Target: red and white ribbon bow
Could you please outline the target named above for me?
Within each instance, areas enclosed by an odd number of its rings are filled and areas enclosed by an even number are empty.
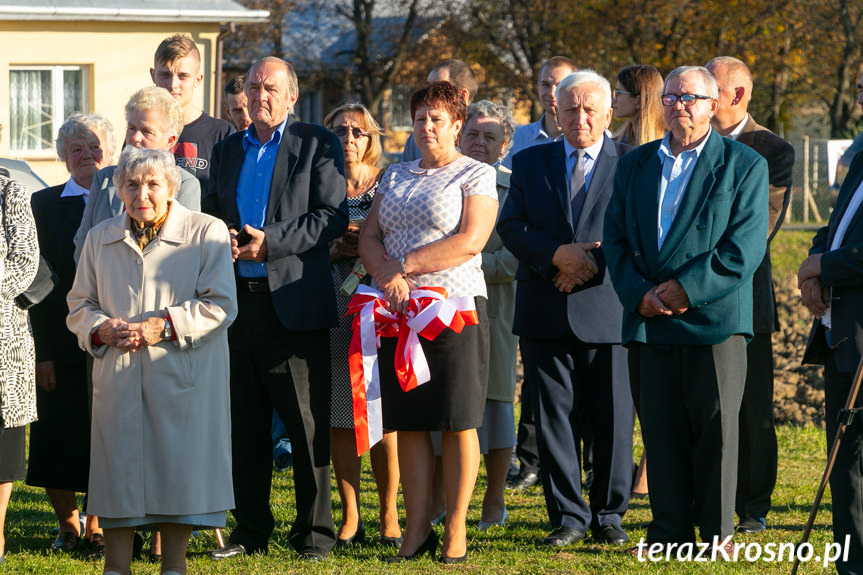
[[[382,292],[361,284],[347,306],[347,314],[354,314],[352,339],[349,350],[349,357],[357,454],[361,455],[382,438],[383,431],[380,392],[380,383],[377,351],[380,346],[380,337],[398,337],[394,366],[402,390],[407,392],[430,380],[430,371],[419,340],[420,335],[429,340],[434,340],[446,327],[459,334],[465,326],[479,324],[473,296],[447,298],[446,289],[438,287],[421,287],[411,292],[406,314],[390,313]]]

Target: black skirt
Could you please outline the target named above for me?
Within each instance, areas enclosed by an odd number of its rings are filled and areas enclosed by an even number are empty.
[[[90,453],[90,431],[89,398],[87,384],[87,365],[84,361],[76,363],[55,362],[57,384],[55,390],[48,393],[37,386],[37,401],[38,421],[31,424],[29,462],[26,483],[31,486],[67,490],[77,492],[86,492],[88,488]]]
[[[458,431],[477,428],[482,425],[487,388],[489,352],[489,333],[485,298],[475,297],[479,325],[465,326],[460,335],[447,328],[431,342],[420,335],[419,340],[429,366],[431,380],[408,392],[403,392],[396,377],[394,365],[397,338],[382,338],[378,353],[384,429],[407,431]]]
[[[4,428],[0,425],[0,483],[24,480],[26,471],[25,452],[26,430],[26,426],[10,428]]]

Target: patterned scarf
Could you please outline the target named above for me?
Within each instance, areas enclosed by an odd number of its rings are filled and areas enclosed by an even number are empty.
[[[171,203],[169,203],[165,214],[157,221],[151,224],[145,224],[132,219],[131,222],[131,229],[138,241],[140,249],[143,251],[146,246],[158,235],[170,211]]]

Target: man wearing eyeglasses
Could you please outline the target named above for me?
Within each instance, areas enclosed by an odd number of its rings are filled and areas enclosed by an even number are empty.
[[[824,364],[826,411],[825,416],[828,448],[833,444],[838,428],[838,415],[843,409],[853,383],[853,378],[863,352],[863,338],[860,333],[863,305],[863,227],[860,223],[863,200],[863,153],[857,153],[844,180],[828,224],[817,232],[806,260],[802,263],[798,272],[798,283],[804,303],[815,317],[802,364]],[[863,512],[860,502],[863,497],[863,427],[859,412],[845,430],[830,479],[832,499],[834,541],[844,543],[846,535],[850,535],[850,547],[845,550],[849,557],[836,562],[837,571],[843,575],[860,575],[863,571]],[[857,83],[857,102],[863,109],[863,75]],[[863,406],[863,392],[857,395],[855,407]]]
[[[767,231],[768,173],[766,161],[751,149],[712,131],[710,121],[718,109],[718,87],[708,69],[685,65],[668,74],[663,91],[664,118],[670,130],[662,140],[643,145],[619,161],[612,199],[606,212],[603,248],[613,285],[624,308],[622,327],[624,344],[629,348],[630,373],[640,380],[642,433],[652,464],[647,468],[653,519],[647,530],[648,541],[662,544],[696,542],[695,526],[702,541],[722,540],[733,533],[738,441],[738,418],[746,371],[746,341],[752,337],[752,276],[765,254]]]

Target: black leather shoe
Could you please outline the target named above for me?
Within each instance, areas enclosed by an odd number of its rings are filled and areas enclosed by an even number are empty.
[[[298,559],[305,562],[320,562],[325,560],[328,556],[328,552],[322,549],[315,547],[308,547],[299,552]]]
[[[746,516],[740,520],[737,528],[737,532],[747,534],[760,532],[766,530],[766,522],[765,518],[749,516]]]
[[[463,556],[457,557],[444,557],[442,554],[439,559],[439,562],[443,564],[459,564],[467,562],[467,551]]]
[[[406,556],[400,556],[398,555],[385,558],[385,562],[390,563],[396,563],[418,559],[422,557],[422,555],[427,554],[432,558],[436,552],[439,541],[438,537],[435,531],[432,529],[425,540],[413,554]]]
[[[626,543],[630,540],[628,536],[619,525],[608,524],[592,530],[594,542],[601,544],[621,545]]]
[[[378,542],[381,546],[388,547],[400,547],[403,541],[403,536],[395,537],[391,537],[379,536]]]
[[[224,547],[211,551],[209,555],[212,560],[222,560],[244,555],[247,554],[247,550],[243,545],[235,543],[227,543]]]
[[[568,546],[578,542],[585,538],[585,533],[568,527],[558,527],[550,534],[542,539],[540,543],[545,546],[560,547]]]
[[[522,491],[536,484],[539,480],[538,474],[531,472],[527,472],[525,473],[521,473],[506,484],[506,488],[517,491]]]
[[[54,551],[60,551],[68,553],[73,551],[77,547],[78,541],[78,536],[72,532],[61,532],[51,546]]]
[[[336,548],[347,547],[356,544],[364,544],[366,540],[366,533],[364,525],[361,521],[357,529],[351,537],[343,539],[339,538],[336,541],[335,546]]]

